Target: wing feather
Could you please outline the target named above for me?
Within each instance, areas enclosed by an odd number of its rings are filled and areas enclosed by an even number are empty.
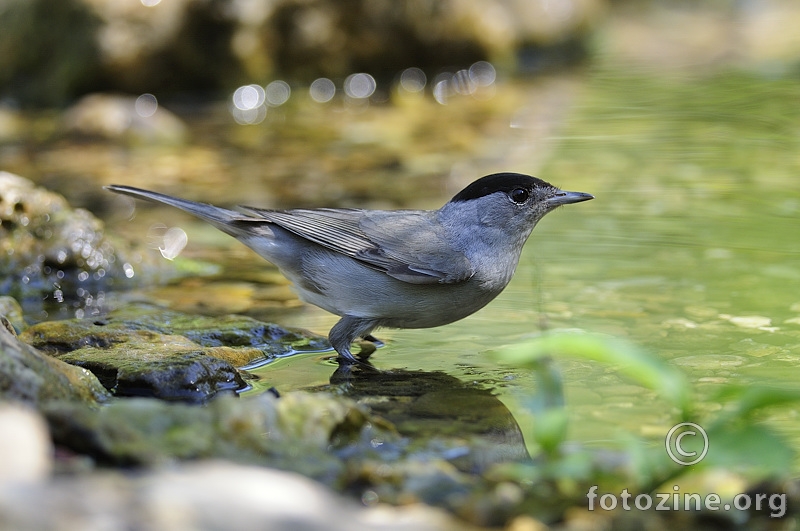
[[[275,224],[299,236],[331,250],[347,255],[404,282],[420,284],[429,283],[453,283],[469,279],[475,271],[464,253],[450,247],[443,229],[434,222],[434,213],[427,211],[368,211],[356,209],[298,209],[278,211],[241,207],[262,219]]]

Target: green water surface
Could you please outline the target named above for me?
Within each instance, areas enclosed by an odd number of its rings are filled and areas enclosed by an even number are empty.
[[[388,342],[372,359],[380,369],[403,368],[446,372],[496,390],[525,428],[529,421],[517,398],[533,391],[533,375],[493,363],[486,352],[549,330],[576,329],[627,338],[683,370],[695,389],[698,411],[713,412],[721,407],[710,398],[722,383],[798,388],[800,377],[800,83],[795,79],[770,79],[739,72],[657,75],[606,70],[590,73],[557,139],[557,147],[537,175],[564,188],[594,193],[596,200],[563,208],[543,220],[527,245],[516,276],[506,291],[485,309],[459,323],[431,330],[383,331],[377,335]],[[598,447],[610,444],[619,433],[630,432],[656,439],[667,431],[675,414],[656,395],[629,382],[607,367],[566,359],[556,361],[565,378],[565,393],[571,417],[569,439]],[[279,361],[256,371],[264,379],[258,385],[297,388],[326,382],[334,365],[322,355],[305,355]],[[294,316],[291,324],[325,333],[337,318],[310,308]],[[770,414],[770,420],[800,446],[798,410],[784,409]]]

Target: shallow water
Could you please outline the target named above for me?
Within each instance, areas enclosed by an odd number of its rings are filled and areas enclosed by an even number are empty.
[[[556,175],[583,174],[595,182],[598,199],[586,207],[593,210],[591,220],[577,219],[583,256],[573,258],[568,288],[550,293],[574,315],[565,325],[627,337],[683,369],[698,392],[702,410],[712,411],[719,406],[708,399],[720,383],[776,385],[796,388],[800,355],[798,312],[800,266],[800,188],[797,183],[798,112],[795,105],[800,94],[796,81],[783,81],[736,73],[671,77],[626,77],[599,72],[590,85],[590,94],[573,123],[583,136],[567,137],[547,170]],[[607,433],[609,424],[647,432],[667,414],[654,402],[620,384],[614,376],[597,372],[573,384],[579,398],[573,401],[584,435],[577,438],[590,441],[593,433]],[[796,411],[784,411],[774,419],[798,441]],[[563,272],[553,266],[548,274],[561,278]]]
[[[238,129],[224,140],[201,140],[175,153],[141,145],[126,153],[121,171],[106,157],[81,157],[83,168],[105,184],[112,180],[222,204],[240,203],[278,207],[297,206],[436,207],[472,178],[495,171],[526,171],[567,189],[593,193],[596,200],[560,209],[542,220],[526,247],[517,274],[505,292],[486,308],[461,322],[430,330],[379,330],[375,334],[387,344],[371,357],[376,368],[439,371],[495,391],[526,430],[531,423],[518,398],[536,390],[532,373],[499,365],[486,353],[548,330],[577,329],[627,338],[682,369],[693,383],[700,412],[721,408],[711,397],[723,382],[797,387],[800,368],[800,87],[796,79],[779,79],[736,71],[661,73],[608,66],[576,77],[501,85],[493,101],[454,102],[448,107],[416,101],[354,112],[324,111],[342,118],[334,128],[323,114],[310,118],[307,107],[286,111],[281,119],[257,129]],[[159,301],[174,308],[210,314],[239,313],[325,334],[338,318],[298,302],[277,273],[235,241],[174,211],[139,208],[135,220],[116,203],[108,203],[111,227],[142,241],[153,223],[183,226],[191,236],[184,255],[222,265],[222,273],[131,293],[108,294],[107,299],[135,297]],[[668,430],[675,413],[656,395],[626,381],[610,368],[579,361],[558,358],[571,420],[568,439],[594,446],[612,446],[618,433],[631,432],[656,439]],[[336,367],[329,352],[295,355],[254,370],[253,393],[275,386],[281,391],[327,384]],[[76,199],[99,196],[62,185],[71,168],[52,171],[66,151],[57,144],[38,159],[39,181],[57,183]],[[798,411],[784,408],[767,417],[800,447]],[[211,130],[221,127],[218,115],[197,126]]]
[[[532,391],[533,376],[521,371],[496,366],[485,352],[545,330],[573,328],[628,338],[685,371],[696,392],[700,411],[712,412],[721,407],[710,398],[721,383],[757,384],[796,388],[800,369],[800,162],[800,86],[793,80],[775,80],[742,73],[679,76],[625,75],[610,71],[592,73],[561,135],[557,149],[538,175],[563,187],[593,193],[597,200],[564,208],[542,220],[527,245],[518,272],[507,290],[484,310],[461,322],[433,330],[382,331],[377,335],[388,343],[372,357],[377,367],[444,371],[466,381],[478,381],[496,390],[524,426],[527,418],[515,397]],[[569,439],[603,447],[624,430],[651,437],[667,430],[675,412],[650,392],[629,383],[608,368],[571,360],[556,360],[565,378],[565,392],[571,416]],[[282,360],[257,371],[267,386],[300,387],[325,382],[334,367],[317,354]],[[772,412],[769,420],[800,444],[800,426],[795,409]],[[324,332],[336,319],[321,312],[307,309],[292,319],[292,324]]]

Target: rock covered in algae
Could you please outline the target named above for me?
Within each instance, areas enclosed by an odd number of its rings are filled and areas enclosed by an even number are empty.
[[[34,407],[56,401],[74,401],[91,405],[107,400],[110,396],[106,390],[88,370],[68,364],[53,358],[22,342],[4,327],[0,325],[0,399],[25,403]]]
[[[17,333],[21,331],[25,326],[22,309],[17,301],[13,297],[5,296],[0,296],[0,317],[4,317]]]
[[[45,411],[55,443],[78,453],[89,455],[101,462],[119,465],[154,465],[178,459],[222,458],[296,471],[329,483],[334,483],[342,473],[345,463],[329,450],[332,445],[363,444],[380,435],[383,439],[391,436],[389,425],[371,415],[366,408],[349,399],[324,393],[291,392],[278,398],[270,393],[238,399],[224,395],[201,407],[146,398],[131,398],[115,401],[97,411],[66,402],[50,404]]]
[[[89,369],[117,396],[150,396],[170,400],[202,402],[221,392],[240,390],[247,386],[236,367],[250,366],[299,351],[319,351],[329,348],[326,339],[300,331],[291,331],[244,316],[203,317],[154,307],[142,304],[136,304],[115,310],[100,319],[74,319],[39,323],[27,329],[21,336],[23,340],[63,361]]]
[[[151,280],[169,273],[162,260],[157,260],[153,254],[142,252],[105,234],[103,223],[85,209],[72,209],[63,196],[34,185],[31,181],[10,173],[0,171],[0,294],[9,294],[20,300],[51,297],[59,301],[68,300],[90,302],[98,299],[98,292],[112,285],[132,282],[143,273]]]

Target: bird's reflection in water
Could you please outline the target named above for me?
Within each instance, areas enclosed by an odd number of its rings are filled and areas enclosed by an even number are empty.
[[[377,370],[367,362],[354,365],[341,366],[332,374],[328,388],[335,387],[337,391],[369,407],[373,413],[391,422],[401,435],[415,441],[441,441],[448,459],[461,470],[477,472],[494,463],[530,460],[521,430],[508,408],[488,389],[461,380],[443,372],[410,371],[401,369]]]

